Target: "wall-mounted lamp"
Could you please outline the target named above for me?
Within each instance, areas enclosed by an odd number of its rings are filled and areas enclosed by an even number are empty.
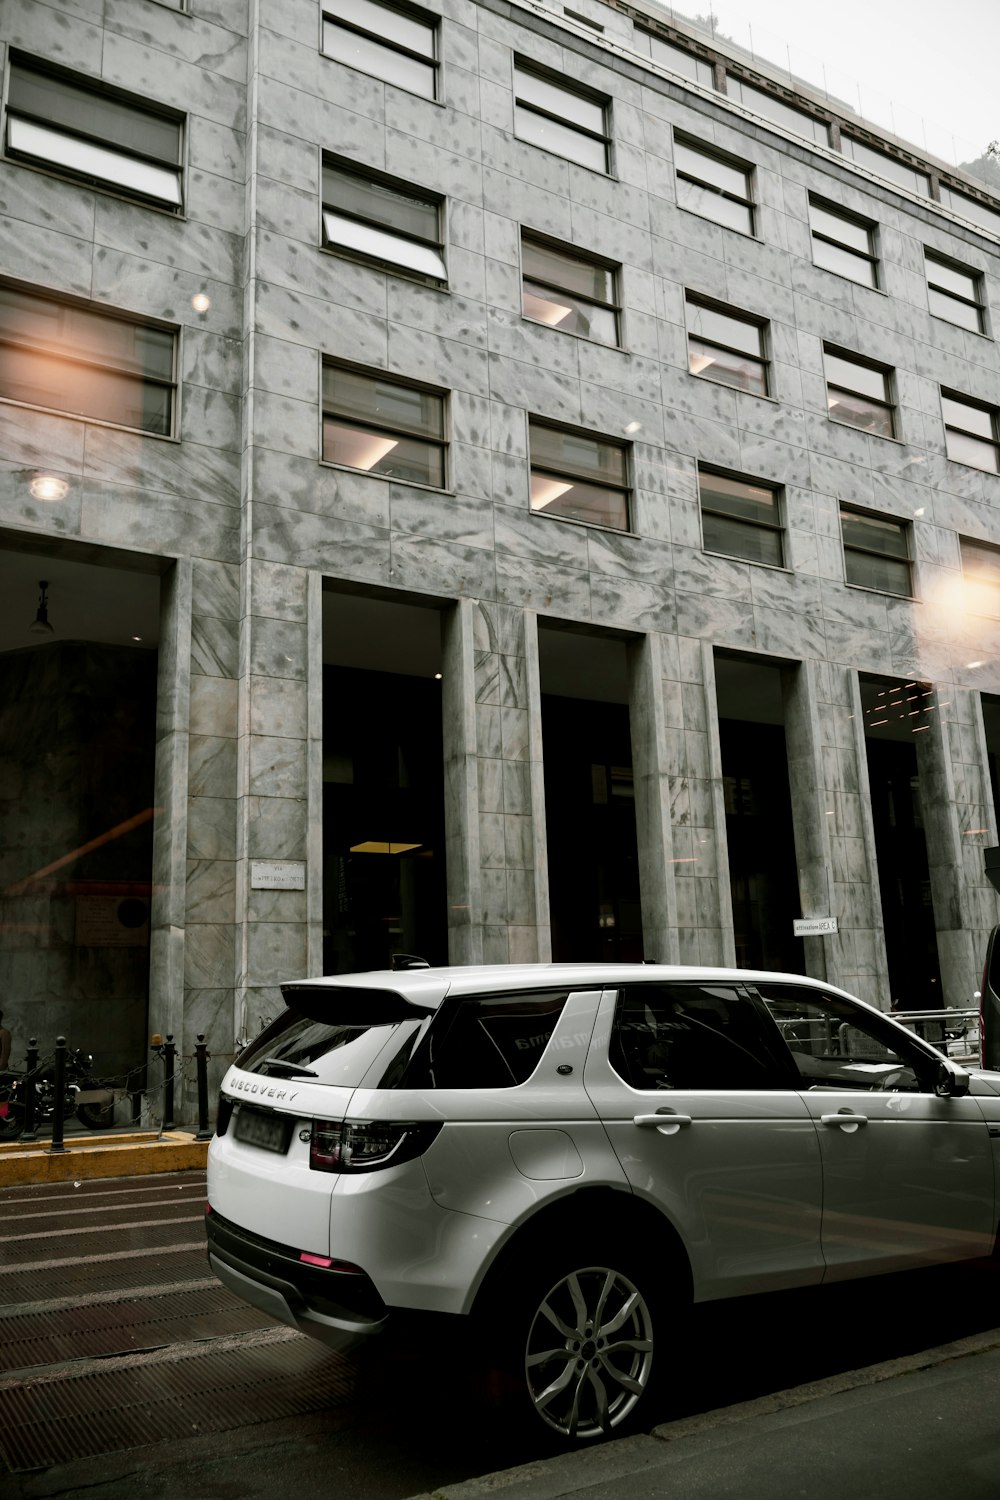
[[[191,304],[194,311],[200,315],[204,315],[209,309],[211,305],[211,301],[207,294],[203,292],[199,292],[194,295],[191,300]]]
[[[34,499],[41,501],[50,502],[61,501],[67,495],[69,487],[68,482],[62,477],[47,473],[35,473],[29,483],[29,490]]]
[[[48,582],[43,580],[39,582],[40,592],[39,601],[34,620],[29,627],[29,633],[44,635],[54,633],[53,627],[48,618],[48,599],[47,592]]]

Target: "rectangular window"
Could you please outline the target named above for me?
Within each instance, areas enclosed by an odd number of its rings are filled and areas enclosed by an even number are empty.
[[[614,269],[608,264],[523,234],[522,239],[523,313],[526,318],[612,346],[619,344],[618,313]]]
[[[591,169],[605,173],[610,170],[607,122],[607,102],[597,97],[572,89],[521,63],[516,63],[514,69],[515,109],[515,133],[519,138]]]
[[[326,160],[323,166],[323,208],[324,242],[328,247],[369,260],[411,271],[444,282],[447,274],[442,252],[440,225],[440,199],[419,190],[352,165]]]
[[[960,537],[961,558],[966,591],[967,607],[974,612],[994,616],[1000,616],[1000,547]]]
[[[177,116],[159,112],[105,89],[91,80],[38,68],[27,61],[11,61],[6,126],[6,148],[8,155],[30,163],[44,165],[134,197],[179,209],[182,203],[181,178],[182,123]]]
[[[754,212],[751,182],[753,170],[744,164],[722,157],[699,146],[675,137],[674,148],[678,206],[725,226],[749,235],[754,235]]]
[[[172,433],[175,384],[174,363],[175,333],[87,306],[71,304],[9,286],[0,286],[0,398],[161,435]]]
[[[719,382],[757,395],[767,396],[769,387],[764,324],[758,320],[728,311],[689,295],[687,305],[689,369],[692,374]]]
[[[1000,442],[998,438],[998,409],[985,404],[971,401],[963,395],[942,390],[942,404],[945,426],[947,456],[951,459],[990,472],[1000,472]]]
[[[929,176],[901,159],[878,150],[844,133],[841,137],[842,154],[882,178],[905,187],[916,194],[927,198],[931,197]]]
[[[423,97],[435,99],[437,90],[437,18],[418,9],[381,3],[381,0],[338,0],[325,10],[323,24],[323,52],[341,63]]]
[[[985,332],[983,288],[982,277],[976,272],[925,250],[925,258],[929,305],[932,314],[974,332]]]
[[[323,369],[323,459],[328,462],[406,482],[443,488],[445,479],[444,396],[403,383],[380,373],[369,374],[327,363]]]
[[[941,182],[940,187],[941,201],[956,213],[988,230],[994,235],[1000,236],[1000,212],[979,200],[955,190]]]
[[[867,588],[903,597],[912,597],[912,587],[907,523],[841,506],[840,514],[845,565],[845,579],[848,585]]]
[[[615,441],[555,428],[530,418],[531,507],[533,511],[627,531],[629,524],[629,499],[626,446]]]
[[[895,437],[894,404],[892,398],[890,372],[883,367],[861,360],[856,356],[823,346],[828,396],[828,412],[831,419],[883,437]]]
[[[699,467],[699,485],[704,550],[747,561],[780,567],[784,566],[783,535],[778,490],[773,487],[729,477]]]
[[[634,32],[635,49],[646,54],[673,73],[696,82],[710,89],[714,88],[714,67],[710,62],[637,27]]]
[[[813,245],[813,258],[816,265],[869,287],[878,288],[877,258],[875,248],[874,224],[810,197],[809,211]]]
[[[745,108],[778,124],[797,135],[824,146],[829,145],[829,132],[826,122],[816,118],[806,112],[787,103],[775,95],[754,86],[733,74],[727,73],[727,95],[741,103]]]

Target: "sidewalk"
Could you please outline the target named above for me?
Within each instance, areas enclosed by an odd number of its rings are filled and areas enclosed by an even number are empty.
[[[152,1173],[171,1172],[206,1167],[208,1140],[198,1141],[194,1133],[186,1131],[74,1131],[65,1135],[64,1152],[52,1152],[50,1138],[27,1142],[0,1137],[0,1187],[24,1186],[71,1180],[140,1176]]]
[[[1000,1492],[1000,1328],[943,1346],[655,1428],[650,1435],[627,1438],[435,1490],[412,1500],[548,1500],[579,1495],[591,1500],[789,1500],[845,1500],[937,1500],[952,1493],[964,1500],[996,1500]]]

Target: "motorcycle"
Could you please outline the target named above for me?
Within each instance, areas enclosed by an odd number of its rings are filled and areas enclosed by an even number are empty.
[[[106,1129],[113,1125],[115,1097],[112,1089],[92,1076],[93,1056],[80,1049],[69,1049],[66,1055],[63,1103],[63,1118],[65,1123],[74,1117],[91,1130]],[[6,1113],[0,1124],[8,1135],[18,1133],[23,1129],[26,1105],[26,1092],[30,1084],[25,1074],[6,1074],[0,1082],[0,1106],[6,1103]],[[35,1105],[35,1120],[38,1126],[51,1120],[55,1112],[55,1086],[54,1067],[51,1063],[34,1071]]]

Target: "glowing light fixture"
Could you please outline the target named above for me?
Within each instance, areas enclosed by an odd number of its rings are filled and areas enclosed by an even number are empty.
[[[62,477],[47,473],[36,473],[29,482],[29,491],[36,500],[48,502],[55,502],[64,499],[69,489],[68,482]]]
[[[203,292],[199,292],[192,297],[191,304],[194,311],[200,314],[206,313],[209,309],[211,305],[211,301],[207,294]]]
[[[419,843],[403,843],[369,840],[350,847],[350,852],[361,853],[399,854],[422,847]]]

